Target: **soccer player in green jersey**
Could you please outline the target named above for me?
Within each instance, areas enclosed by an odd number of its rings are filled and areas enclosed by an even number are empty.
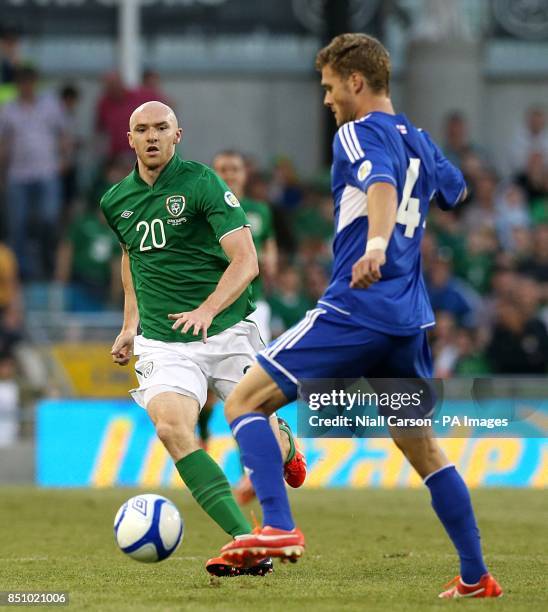
[[[127,366],[133,354],[138,356],[135,368],[140,386],[131,392],[136,402],[147,410],[160,439],[173,459],[179,474],[198,503],[222,529],[234,537],[251,529],[233,497],[227,479],[220,468],[197,443],[195,429],[199,412],[205,401],[208,384],[223,400],[251,365],[262,343],[255,324],[244,319],[254,310],[249,284],[258,274],[257,257],[247,219],[236,197],[211,169],[197,162],[183,160],[174,152],[183,135],[172,110],[161,102],[147,102],[133,112],[130,119],[129,142],[138,157],[134,171],[108,191],[100,201],[103,214],[122,245],[122,280],[125,296],[123,327],[112,348],[113,362]],[[243,572],[218,559],[208,561],[207,570],[220,576],[244,573],[263,574],[271,569],[271,560],[263,560],[249,571]],[[289,442],[282,452],[289,454]]]

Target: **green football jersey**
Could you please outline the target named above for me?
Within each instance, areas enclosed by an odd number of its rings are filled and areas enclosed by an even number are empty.
[[[108,223],[128,252],[133,283],[137,299],[142,333],[147,338],[165,341],[188,342],[198,340],[192,333],[182,334],[171,329],[173,322],[167,318],[168,314],[194,310],[199,306],[215,289],[229,262],[220,245],[221,239],[232,231],[250,225],[237,199],[222,180],[208,167],[197,162],[182,160],[176,153],[151,187],[142,180],[136,169],[119,183],[113,186],[102,198],[101,207]],[[208,330],[208,336],[212,336],[238,323],[254,310],[251,288],[249,286],[235,302],[217,315]]]
[[[274,232],[272,214],[270,208],[266,203],[254,200],[245,197],[240,201],[248,219],[254,243],[257,251],[259,262],[261,261],[261,255],[264,244],[267,240],[274,237]],[[252,286],[254,299],[263,299],[263,287],[260,274],[252,283]]]

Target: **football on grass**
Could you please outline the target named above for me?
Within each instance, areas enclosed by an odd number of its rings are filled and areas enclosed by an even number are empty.
[[[183,535],[183,521],[175,505],[165,497],[153,494],[143,494],[131,498],[122,505],[116,515],[114,523],[114,535],[120,550],[135,560],[147,563],[157,562],[165,559],[173,553],[181,542]]]

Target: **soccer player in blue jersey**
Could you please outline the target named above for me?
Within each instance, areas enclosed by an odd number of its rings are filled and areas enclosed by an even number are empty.
[[[299,380],[371,377],[427,379],[432,376],[432,361],[425,331],[435,323],[422,275],[420,247],[429,205],[434,196],[441,209],[455,208],[467,193],[462,173],[448,161],[427,134],[413,126],[404,114],[396,114],[389,96],[390,59],[380,41],[363,34],[341,34],[318,53],[316,65],[321,72],[326,104],[333,112],[339,128],[333,143],[332,189],[335,207],[334,265],[331,282],[315,308],[299,323],[259,353],[257,362],[227,398],[224,410],[263,509],[263,528],[251,534],[239,536],[222,549],[221,555],[231,563],[245,565],[260,557],[273,556],[294,560],[304,552],[304,535],[294,525],[284,484],[282,456],[267,419],[275,409],[296,398]],[[479,533],[466,484],[427,429],[419,436],[406,436],[392,429],[392,438],[430,490],[433,507],[454,545],[460,558],[460,577],[440,597],[491,597],[503,594],[499,585],[487,570],[482,556]]]

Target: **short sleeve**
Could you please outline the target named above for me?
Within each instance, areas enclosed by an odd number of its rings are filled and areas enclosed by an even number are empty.
[[[246,215],[237,198],[223,181],[212,171],[209,170],[204,173],[199,183],[200,192],[199,197],[200,208],[204,213],[208,222],[212,228],[219,243],[228,234],[249,225]]]
[[[110,228],[115,234],[117,239],[120,244],[125,244],[125,242],[121,235],[115,226],[114,226],[110,217],[107,213],[108,206],[107,201],[110,190],[105,193],[105,195],[101,198],[100,205],[101,211]]]
[[[365,123],[348,122],[339,129],[335,138],[335,155],[343,159],[346,169],[346,176],[348,183],[366,192],[373,183],[388,183],[397,188],[397,180],[393,162],[384,144],[377,133]]]
[[[445,157],[438,146],[433,141],[425,131],[421,132],[429,145],[432,151],[434,158],[436,173],[436,197],[439,207],[444,210],[449,210],[455,207],[461,201],[466,185],[462,172]]]

